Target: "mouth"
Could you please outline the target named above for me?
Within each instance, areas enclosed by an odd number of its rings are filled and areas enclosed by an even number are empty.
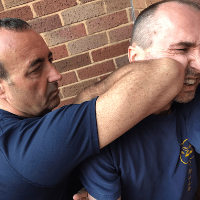
[[[197,79],[195,79],[187,78],[186,80],[185,78],[184,84],[188,86],[190,86],[194,85],[197,81]]]
[[[51,93],[54,94],[55,92],[55,94],[59,93],[59,89],[57,89]]]

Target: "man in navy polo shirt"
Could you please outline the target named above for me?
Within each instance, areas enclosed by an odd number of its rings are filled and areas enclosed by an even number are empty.
[[[200,88],[197,87],[200,81],[200,7],[197,3],[183,0],[170,0],[157,3],[144,10],[138,17],[134,25],[131,45],[129,48],[129,58],[130,62],[142,60],[150,60],[165,57],[174,59],[186,66],[183,86],[180,92],[173,100],[168,102],[163,108],[142,120],[125,134],[101,150],[99,155],[92,156],[81,164],[81,172],[80,177],[85,187],[89,194],[87,198],[101,200],[105,199],[114,200],[118,199],[127,200],[190,200],[194,199],[196,190],[198,185],[197,172],[197,165],[195,151],[200,154],[200,127],[199,123],[200,115]],[[144,73],[144,77],[148,78],[152,74]],[[162,78],[159,76],[159,83],[162,84]],[[156,104],[150,103],[149,108]]]

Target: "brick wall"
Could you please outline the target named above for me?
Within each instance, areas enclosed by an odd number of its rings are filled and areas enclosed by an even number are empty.
[[[129,0],[33,0],[0,0],[0,18],[11,17],[21,18],[29,23],[35,31],[41,34],[53,53],[55,67],[58,69],[63,76],[63,80],[60,84],[60,92],[61,102],[60,106],[70,104],[77,93],[86,87],[104,78],[114,70],[123,65],[128,63],[127,50],[130,40],[133,24],[131,4]],[[159,0],[132,0],[136,18],[140,11]],[[199,188],[196,200],[200,198],[200,188]]]
[[[32,27],[36,31],[42,36],[53,53],[54,61],[55,66],[63,76],[63,79],[60,84],[60,92],[61,102],[60,106],[71,103],[76,94],[86,87],[104,78],[114,70],[123,65],[128,63],[127,50],[130,40],[133,24],[132,10],[130,0],[33,0],[0,0],[0,18],[9,17],[13,17],[20,18],[28,22]],[[158,0],[133,0],[133,4],[136,18],[140,11],[152,3],[156,2]]]

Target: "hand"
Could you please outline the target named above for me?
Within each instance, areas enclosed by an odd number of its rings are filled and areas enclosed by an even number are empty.
[[[77,192],[78,193],[73,196],[73,200],[87,200],[88,198],[88,193],[85,188],[83,188]]]

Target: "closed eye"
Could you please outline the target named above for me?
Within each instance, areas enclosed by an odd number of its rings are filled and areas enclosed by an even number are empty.
[[[40,64],[36,69],[35,69],[30,73],[37,72],[40,70],[41,66]]]
[[[175,49],[179,51],[184,51],[184,52],[188,51],[188,48],[184,48],[180,49]]]

